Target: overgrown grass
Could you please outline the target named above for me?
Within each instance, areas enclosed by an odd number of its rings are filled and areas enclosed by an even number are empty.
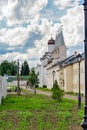
[[[80,124],[83,118],[83,108],[79,110],[78,108],[77,110],[77,101],[72,100],[68,99],[63,99],[63,101],[62,102],[58,102],[54,100],[49,97],[41,95],[37,95],[35,96],[32,94],[28,94],[30,95],[19,95],[21,96],[13,95],[8,95],[6,99],[5,99],[3,103],[0,107],[0,130],[81,130],[81,128]]]
[[[42,90],[47,92],[51,92],[51,89],[40,87],[38,87],[37,90]]]
[[[78,94],[79,93],[71,92],[65,92],[65,94],[74,95],[72,96],[77,96]],[[82,94],[81,92],[81,96],[84,96],[83,92]]]

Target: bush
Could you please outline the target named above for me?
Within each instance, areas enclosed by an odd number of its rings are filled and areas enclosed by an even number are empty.
[[[44,85],[41,87],[46,88],[47,88],[47,85]]]
[[[52,97],[54,99],[60,101],[62,100],[64,95],[64,91],[60,89],[58,84],[56,80],[55,81],[55,82],[52,89],[53,94]]]
[[[15,92],[19,91],[18,90],[18,87],[15,87]],[[19,90],[21,93],[21,88],[19,86]]]
[[[39,86],[40,85],[35,85],[35,88],[38,88]]]
[[[2,105],[4,102],[4,96],[2,96],[1,103]]]

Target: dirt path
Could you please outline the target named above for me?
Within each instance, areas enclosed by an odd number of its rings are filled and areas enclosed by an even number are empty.
[[[36,93],[38,94],[42,94],[50,97],[51,95],[52,97],[52,93],[50,92],[45,91],[41,90],[38,90],[37,88]],[[65,94],[64,97],[65,98],[73,99],[78,100],[78,95],[74,96],[74,95]],[[85,102],[85,97],[83,95],[81,98],[82,103],[83,102]],[[27,88],[27,91],[31,92],[32,93],[33,93],[33,89]],[[14,95],[14,92],[11,92],[11,95],[13,93]],[[25,85],[24,88],[25,89],[26,89]],[[9,94],[10,94],[10,93],[9,92]]]
[[[36,90],[37,95],[38,94],[42,94],[47,96],[51,96],[53,94],[51,92],[47,92],[42,90]],[[74,96],[74,95],[65,94],[64,98],[65,97],[66,98],[78,100],[78,95]],[[82,103],[83,102],[85,101],[85,97],[83,95],[81,98]],[[32,88],[31,90],[30,88],[29,91],[33,92]]]

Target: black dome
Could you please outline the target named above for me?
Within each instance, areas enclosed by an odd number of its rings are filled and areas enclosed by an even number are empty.
[[[55,40],[51,37],[51,38],[48,42],[48,44],[55,44]]]

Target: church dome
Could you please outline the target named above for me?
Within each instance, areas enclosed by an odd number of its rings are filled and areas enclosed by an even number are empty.
[[[48,45],[51,44],[55,44],[55,40],[51,37],[50,41],[49,39],[48,41]]]

